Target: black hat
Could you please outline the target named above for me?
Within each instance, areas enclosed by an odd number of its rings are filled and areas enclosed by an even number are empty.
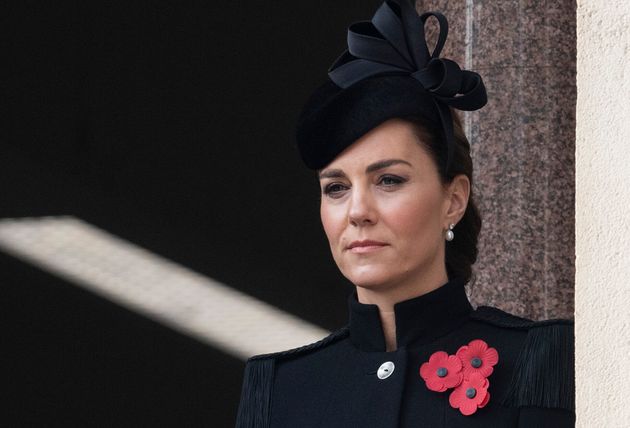
[[[439,57],[448,33],[448,22],[440,12],[428,12],[419,16],[408,0],[385,0],[370,21],[355,22],[348,27],[348,47],[330,66],[326,82],[316,89],[305,104],[298,120],[296,138],[301,157],[308,168],[319,169],[331,162],[338,154],[371,129],[390,118],[406,116],[420,116],[442,128],[445,141],[446,159],[445,171],[449,170],[454,150],[453,127],[449,106],[461,110],[476,110],[487,104],[486,92],[481,76],[473,71],[461,70],[455,61]],[[424,24],[430,15],[438,19],[439,34],[435,49],[430,53],[425,38]]]

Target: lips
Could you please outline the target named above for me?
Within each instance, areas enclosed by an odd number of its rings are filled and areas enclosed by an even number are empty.
[[[353,241],[347,248],[348,250],[357,249],[356,251],[362,250],[374,249],[382,247],[389,244],[383,242],[372,240],[363,240],[361,241]]]

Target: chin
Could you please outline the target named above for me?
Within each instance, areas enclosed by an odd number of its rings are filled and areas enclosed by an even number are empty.
[[[362,266],[350,270],[347,274],[344,272],[344,276],[356,286],[369,289],[374,289],[382,287],[394,279],[394,275],[389,271],[380,267],[379,268]]]

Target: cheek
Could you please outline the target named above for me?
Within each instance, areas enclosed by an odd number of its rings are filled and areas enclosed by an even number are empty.
[[[320,215],[323,228],[328,239],[332,247],[338,240],[343,229],[343,218],[340,212],[340,210],[322,201],[320,208]]]
[[[422,194],[418,196],[402,199],[392,209],[388,210],[388,222],[391,228],[403,242],[416,248],[422,248],[428,243],[437,239],[441,231],[440,218],[440,199],[438,195],[432,194]],[[417,245],[424,242],[425,245]]]

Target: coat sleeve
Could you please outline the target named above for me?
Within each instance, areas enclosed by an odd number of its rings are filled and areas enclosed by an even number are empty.
[[[519,407],[519,427],[554,428],[574,427],[575,421],[574,333],[573,320],[550,320],[532,326],[529,330],[516,363],[514,373],[509,390],[504,399],[504,405]]]
[[[236,428],[268,428],[270,423],[271,401],[275,362],[273,358],[260,358],[252,357],[247,362],[244,371],[244,376],[242,385],[241,396],[237,413]]]

